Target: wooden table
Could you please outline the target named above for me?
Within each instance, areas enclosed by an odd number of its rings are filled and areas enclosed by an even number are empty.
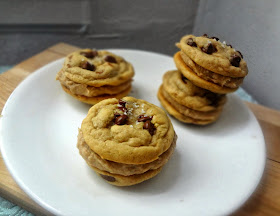
[[[263,106],[245,102],[247,105],[253,112],[257,118],[260,124],[264,134],[267,148],[267,160],[265,172],[262,180],[257,190],[244,206],[237,211],[234,215],[248,216],[257,215],[280,215],[280,112],[275,110],[270,109]],[[32,57],[26,60],[0,75],[0,112],[2,112],[3,107],[10,94],[21,81],[35,70],[56,59],[63,57],[78,48],[64,43],[59,43]],[[5,198],[15,203],[29,211],[38,215],[50,214],[45,210],[43,209],[28,197],[17,185],[6,168],[1,155],[0,156],[0,195]]]

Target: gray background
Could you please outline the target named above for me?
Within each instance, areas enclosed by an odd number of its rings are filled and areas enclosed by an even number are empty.
[[[242,87],[255,97],[260,103],[280,110],[280,74],[277,66],[280,50],[280,42],[279,38],[280,32],[280,0],[199,0],[175,0],[171,1],[161,0],[121,0],[117,1],[111,0],[35,0],[0,0],[0,42],[1,52],[0,65],[13,65],[58,42],[65,42],[83,47],[98,48],[131,48],[147,50],[173,55],[178,49],[173,45],[184,35],[192,33],[199,35],[206,33],[211,36],[216,36],[229,43],[242,52],[248,64],[249,72]]]

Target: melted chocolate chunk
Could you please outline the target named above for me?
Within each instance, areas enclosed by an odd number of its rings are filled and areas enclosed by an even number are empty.
[[[118,103],[122,106],[125,106],[126,105],[126,101],[124,101],[120,99],[119,99]]]
[[[113,176],[109,176],[101,174],[100,175],[101,177],[107,181],[111,182],[115,182],[116,180]]]
[[[219,41],[219,38],[215,37],[211,37],[210,39],[216,39],[214,40]]]
[[[209,38],[207,34],[203,34],[203,37],[205,37]]]
[[[196,41],[195,43],[192,38],[189,38],[187,41],[187,43],[188,45],[193,47],[197,47]]]
[[[118,110],[119,109],[124,112],[128,111],[127,110],[126,106],[125,108],[126,103],[127,102],[120,99],[119,100],[119,105],[122,105],[120,106],[122,107],[118,106]]]
[[[232,47],[232,45],[231,44],[227,44],[227,47],[228,45],[231,49]]]
[[[120,115],[116,115],[115,113],[115,118],[114,123],[117,125],[122,125],[126,124],[126,122],[128,118],[128,116],[124,114]]]
[[[202,47],[201,50],[206,53],[209,54],[211,54],[217,51],[216,47],[211,43],[209,43],[206,47]]]
[[[153,116],[149,116],[142,115],[138,116],[138,122],[144,122],[148,120],[152,120]]]
[[[241,52],[239,51],[235,51],[239,53],[242,59],[243,59],[243,56]]]
[[[230,59],[230,62],[232,66],[239,67],[241,59],[241,57],[239,55],[233,54]]]
[[[82,61],[84,62],[81,62],[80,67],[87,70],[94,71],[96,69],[94,65],[86,61]]]
[[[95,50],[91,50],[93,51],[81,52],[79,53],[87,58],[93,58],[98,55],[98,52]]]
[[[148,131],[152,137],[153,133],[154,135],[155,128],[153,124],[150,120],[148,120],[144,122],[143,129],[149,130]]]
[[[105,61],[112,63],[117,63],[116,59],[112,56],[109,55],[105,57]]]
[[[119,113],[114,113],[114,117],[116,118],[122,115]]]

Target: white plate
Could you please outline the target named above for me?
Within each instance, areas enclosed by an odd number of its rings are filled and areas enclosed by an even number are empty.
[[[178,136],[176,151],[171,159],[158,176],[139,185],[123,188],[109,185],[91,170],[79,154],[76,145],[76,140],[78,129],[90,106],[77,101],[63,91],[59,83],[55,79],[55,75],[62,65],[64,59],[60,59],[45,66],[32,74],[19,85],[7,101],[2,113],[1,144],[1,150],[6,164],[13,177],[22,189],[33,199],[43,207],[55,214],[70,215],[108,215],[112,216],[123,215],[160,215],[223,215],[231,213],[243,204],[255,190],[261,178],[265,164],[265,147],[263,135],[257,120],[240,99],[233,95],[229,95],[228,101],[220,118],[215,124],[205,127],[193,126],[180,123],[176,119],[171,118]],[[160,106],[156,96],[157,90],[162,81],[162,76],[165,71],[176,68],[171,57],[149,52],[132,50],[123,50],[117,49],[112,51],[122,56],[134,65],[136,73],[133,84],[133,96],[141,98]]]

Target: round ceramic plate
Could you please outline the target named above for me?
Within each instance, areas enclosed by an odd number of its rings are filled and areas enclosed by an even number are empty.
[[[107,183],[93,172],[87,165],[80,155],[76,146],[78,128],[85,117],[90,106],[76,100],[64,92],[55,77],[62,66],[64,60],[60,59],[47,65],[33,73],[18,86],[7,101],[2,113],[1,130],[1,150],[6,164],[13,177],[19,185],[32,199],[52,213],[62,215],[108,215],[112,216],[133,214],[134,216],[141,215],[225,215],[231,213],[243,204],[255,190],[261,178],[265,163],[265,146],[262,131],[256,119],[252,113],[236,95],[228,95],[228,101],[220,118],[216,123],[203,127],[184,124],[171,117],[178,139],[175,153],[159,175],[141,184],[129,187],[115,187]],[[163,74],[168,70],[175,68],[172,58],[164,55],[143,51],[115,49],[110,51],[122,56],[134,65],[136,74],[134,78],[132,96],[143,99],[160,106],[156,94],[161,83]]]

